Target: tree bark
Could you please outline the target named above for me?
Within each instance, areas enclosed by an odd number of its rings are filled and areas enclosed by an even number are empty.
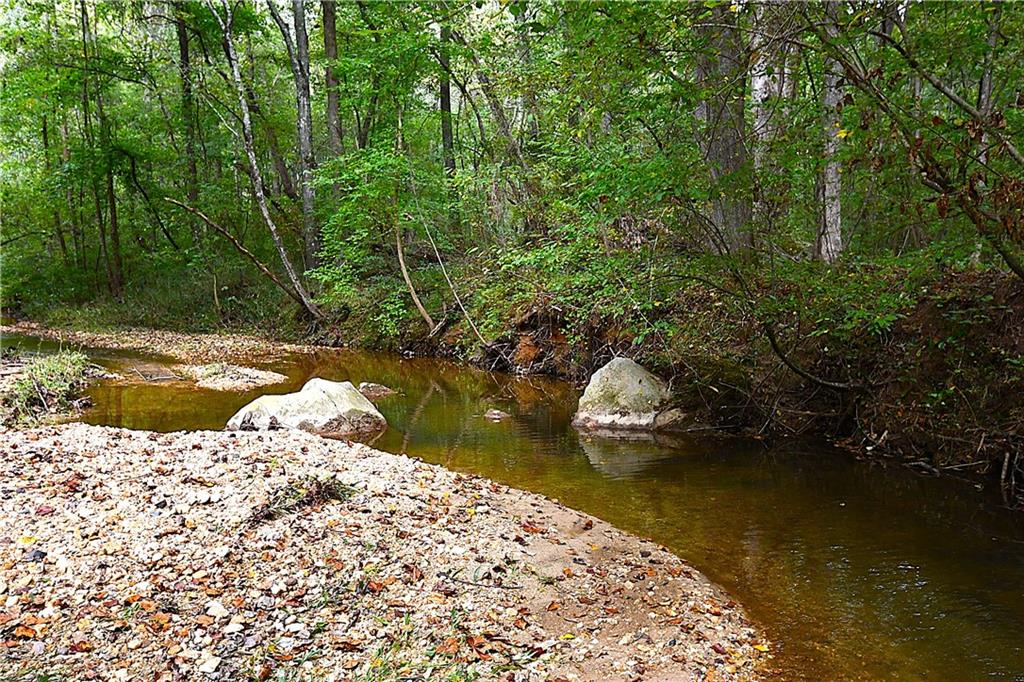
[[[433,320],[423,305],[415,289],[406,265],[404,255],[404,251],[402,243],[401,229],[396,222],[395,231],[396,251],[401,273],[405,282],[408,291],[419,313],[428,327],[428,333],[433,332],[436,326]]]
[[[1002,8],[1001,3],[996,3],[989,14],[987,24],[987,49],[983,66],[983,72],[979,84],[978,101],[977,108],[984,119],[990,119],[993,109],[993,85],[992,64],[995,58],[995,50],[997,45]],[[990,142],[990,136],[984,127],[979,143],[979,160],[982,165],[987,164],[988,158],[988,146]]]
[[[192,84],[189,38],[186,24],[180,7],[175,6],[175,26],[179,51],[179,75],[181,83],[181,103],[184,133],[187,168],[186,187],[186,195],[190,204],[195,205],[198,199],[198,179],[195,138],[195,119]],[[193,225],[193,237],[195,243],[199,241],[199,233],[195,221],[191,221]]]
[[[273,0],[268,0],[268,7],[282,34],[289,57],[296,91],[297,131],[300,165],[303,226],[303,261],[306,270],[317,267],[320,241],[315,212],[315,194],[312,181],[315,167],[312,139],[312,120],[310,96],[309,55],[308,36],[305,23],[305,10],[302,0],[292,0],[294,37],[282,18]]]
[[[443,164],[447,178],[454,177],[456,170],[452,121],[450,65],[448,45],[451,38],[451,30],[446,26],[442,25],[440,29],[440,47],[438,57],[441,68],[439,102],[441,125]]]
[[[746,73],[742,58],[742,48],[734,14],[727,5],[715,5],[706,19],[697,26],[706,43],[697,60],[696,80],[705,95],[695,115],[704,127],[698,133],[700,147],[710,169],[713,188],[711,223],[717,233],[715,237],[719,250],[739,255],[753,249],[753,236],[751,228],[752,207],[747,193],[727,185],[747,164],[747,151],[745,143],[744,92]]]
[[[324,41],[325,55],[327,63],[325,70],[325,82],[327,93],[326,114],[329,137],[329,148],[334,157],[344,153],[344,133],[340,115],[339,94],[339,84],[334,68],[334,63],[337,58],[336,19],[336,8],[334,0],[322,0],[321,4],[323,19]]]
[[[284,243],[270,214],[266,198],[263,191],[263,181],[256,155],[249,108],[232,34],[233,12],[228,0],[221,0],[223,16],[212,6],[212,0],[207,1],[224,34],[224,47],[240,106],[243,134],[243,143],[249,164],[248,170],[254,195],[261,215],[270,232],[273,241],[289,280],[296,295],[304,308],[316,320],[323,319],[323,314],[316,306],[302,284],[296,271],[287,253]]]
[[[95,152],[95,137],[93,133],[90,99],[90,80],[88,76],[89,64],[89,44],[91,40],[90,21],[87,8],[84,0],[79,0],[81,38],[83,62],[86,72],[82,80],[83,129],[85,134],[87,145],[91,152]],[[99,239],[99,247],[97,262],[101,255],[106,268],[108,289],[112,295],[114,278],[107,250],[106,226],[99,187],[95,172],[89,172]],[[95,268],[98,270],[98,261]]]
[[[245,84],[248,101],[251,114],[255,114],[262,122],[262,132],[266,140],[271,159],[280,188],[284,195],[295,201],[299,201],[299,193],[295,186],[292,176],[281,150],[279,142],[271,122],[267,120],[252,88],[249,84]]]
[[[60,210],[58,204],[54,203],[53,213],[54,227],[54,231],[65,265],[69,264],[69,255],[66,240],[64,234]],[[51,170],[50,150],[48,126],[48,116],[44,114],[42,120],[42,139],[44,155],[44,171],[47,176],[51,176],[52,168]]]
[[[826,55],[823,93],[824,153],[825,162],[821,180],[821,220],[815,250],[816,257],[828,263],[834,262],[842,252],[841,177],[841,163],[838,158],[840,143],[840,107],[842,99],[841,81],[843,70],[838,61]],[[826,5],[827,20],[825,30],[830,40],[838,36],[838,1],[829,0]]]

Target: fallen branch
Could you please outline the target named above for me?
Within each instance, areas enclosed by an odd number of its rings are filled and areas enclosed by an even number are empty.
[[[266,276],[290,297],[302,306],[306,307],[305,301],[291,288],[287,285],[274,273],[254,254],[243,245],[228,231],[214,222],[201,211],[169,197],[164,197],[165,201],[177,206],[198,217],[209,226],[226,238],[235,248],[254,264]]]
[[[413,284],[405,262],[404,253],[401,236],[401,229],[396,225],[395,231],[396,251],[402,275],[415,306],[426,323],[431,337],[437,326],[423,305],[415,289]]]
[[[773,351],[788,368],[802,378],[820,386],[840,390],[854,390],[864,388],[862,384],[832,382],[818,377],[808,372],[795,364],[781,348],[779,344],[773,328],[769,323],[763,323],[762,325]]]

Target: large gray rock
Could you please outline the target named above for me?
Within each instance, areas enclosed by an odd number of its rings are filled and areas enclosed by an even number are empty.
[[[596,372],[591,378],[580,401],[572,423],[576,427],[589,430],[656,430],[674,428],[684,417],[679,410],[664,410],[671,398],[671,394],[665,382],[629,358],[615,358]]]
[[[261,396],[240,409],[227,423],[227,429],[246,429],[265,430],[276,426],[300,429],[328,437],[342,438],[374,435],[384,430],[387,424],[385,419],[372,403],[349,382],[335,382],[313,377],[296,393]]]

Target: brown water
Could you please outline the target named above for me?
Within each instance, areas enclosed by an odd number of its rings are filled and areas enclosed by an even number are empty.
[[[921,477],[898,467],[881,468],[815,443],[788,443],[768,449],[756,442],[705,435],[665,443],[612,441],[579,437],[568,424],[578,393],[564,382],[490,374],[437,361],[342,351],[267,361],[261,366],[286,373],[291,379],[267,392],[291,392],[312,376],[383,383],[402,392],[379,403],[391,426],[374,445],[541,493],[663,543],[731,592],[772,637],[781,679],[835,680],[1024,680],[1024,516],[1007,512],[969,483]],[[82,416],[85,422],[164,431],[222,427],[230,415],[259,392],[234,394],[197,390],[180,383],[107,384],[90,389],[95,406]],[[120,371],[142,360],[141,355],[89,349],[94,360]],[[508,411],[513,419],[493,424],[480,416],[491,407]],[[45,351],[53,345],[11,336],[3,341]]]

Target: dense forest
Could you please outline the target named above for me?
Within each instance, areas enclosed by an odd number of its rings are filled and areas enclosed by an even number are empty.
[[[1011,497],[1024,485],[1024,353],[1021,245],[1024,241],[1024,11],[1015,3],[863,2],[557,2],[538,0],[455,2],[109,2],[102,0],[19,0],[3,6],[0,122],[4,310],[56,325],[257,329],[285,337],[455,355],[496,368],[580,377],[614,354],[630,354],[675,378],[688,403],[716,425],[782,435],[821,429],[854,447],[900,454],[925,470],[953,467],[995,473]]]

